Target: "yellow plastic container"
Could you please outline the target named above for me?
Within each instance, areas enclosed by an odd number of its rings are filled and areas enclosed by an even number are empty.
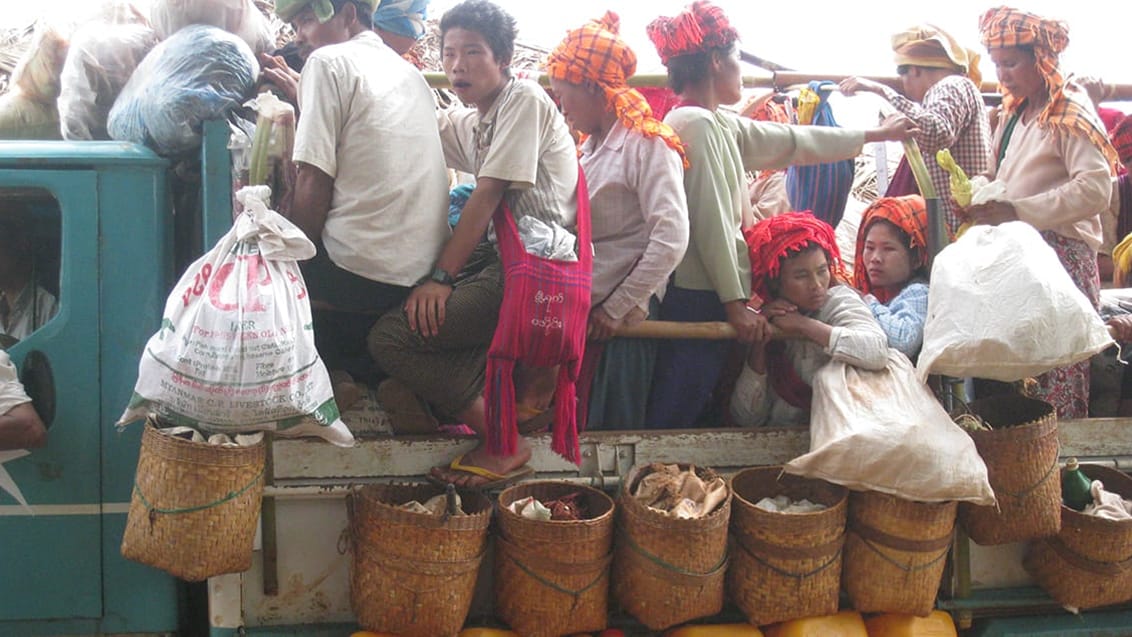
[[[764,631],[767,637],[871,637],[862,616],[857,611],[844,611],[833,615],[806,618],[784,622],[766,627]]]
[[[520,637],[517,633],[508,630],[488,628],[468,628],[463,630],[459,633],[458,637]]]
[[[665,637],[764,637],[763,633],[756,627],[749,624],[727,624],[707,625],[685,626],[677,628],[665,633]]]
[[[936,610],[927,617],[899,614],[883,614],[872,617],[866,621],[866,625],[869,637],[957,637],[957,630],[950,615],[944,611]]]

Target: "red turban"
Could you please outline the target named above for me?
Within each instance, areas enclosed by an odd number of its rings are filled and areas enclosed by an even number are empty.
[[[875,293],[868,280],[867,269],[864,263],[864,245],[870,225],[879,220],[888,221],[909,235],[911,245],[906,247],[920,249],[918,262],[912,263],[912,270],[927,266],[928,256],[926,235],[927,223],[926,203],[920,195],[908,195],[899,197],[883,197],[878,199],[864,211],[858,228],[853,271],[855,287],[865,293]],[[889,299],[879,299],[884,303]]]
[[[723,10],[707,0],[697,0],[678,15],[671,17],[662,16],[657,18],[646,27],[647,34],[655,46],[662,61],[666,66],[671,58],[699,52],[710,49],[728,46],[739,39],[738,31],[732,27]]]
[[[743,233],[748,247],[752,271],[752,290],[763,302],[770,299],[768,282],[779,276],[782,263],[787,257],[813,244],[820,246],[828,254],[831,274],[834,278],[843,278],[843,270],[834,230],[829,224],[817,218],[810,211],[785,213],[760,221]]]

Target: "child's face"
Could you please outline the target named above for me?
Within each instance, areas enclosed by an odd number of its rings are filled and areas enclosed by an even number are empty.
[[[828,259],[823,249],[812,249],[788,258],[782,264],[778,281],[777,298],[783,299],[795,305],[800,312],[813,312],[818,310],[825,304],[831,279]]]
[[[894,228],[888,223],[878,222],[872,223],[866,235],[863,251],[863,265],[866,269],[869,282],[873,288],[896,288],[904,285],[911,277],[913,272],[910,248],[902,243],[901,238]]]
[[[489,107],[507,79],[505,71],[509,62],[495,59],[493,52],[483,35],[476,31],[456,27],[448,30],[443,34],[442,49],[442,63],[444,71],[455,93],[464,103],[483,108]]]

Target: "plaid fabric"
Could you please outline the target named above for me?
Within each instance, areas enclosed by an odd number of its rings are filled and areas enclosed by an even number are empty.
[[[487,427],[486,442],[490,452],[501,455],[513,455],[517,446],[518,434],[513,374],[517,364],[535,367],[559,367],[555,398],[552,449],[575,464],[580,460],[577,421],[577,383],[583,362],[591,297],[592,249],[589,217],[589,198],[584,176],[580,166],[577,188],[577,262],[547,260],[527,253],[520,239],[514,217],[504,204],[495,211],[494,220],[504,272],[504,291],[497,324],[488,354],[484,392]]]
[[[864,263],[864,249],[866,236],[871,225],[878,220],[887,220],[909,235],[911,244],[907,247],[920,249],[918,262],[912,264],[913,270],[926,266],[928,261],[927,242],[926,238],[927,222],[926,203],[920,195],[908,195],[900,197],[883,197],[878,199],[863,212],[858,228],[853,270],[854,286],[862,292],[876,294],[868,279],[866,267]],[[882,303],[888,299],[880,299]]]
[[[843,215],[852,186],[855,171],[853,159],[832,162],[799,166],[790,166],[787,171],[786,186],[791,206],[794,210],[809,210],[817,217],[836,228]],[[798,115],[800,123],[811,123],[817,126],[838,126],[827,100],[829,93],[836,85],[831,82],[812,81],[808,87],[819,98],[811,121],[803,121],[804,115],[800,108]]]
[[[884,98],[895,108],[917,124],[920,130],[915,137],[928,170],[939,196],[949,230],[954,233],[962,222],[951,206],[949,174],[936,162],[935,155],[941,149],[948,148],[959,166],[970,176],[989,173],[990,167],[992,136],[982,97],[977,87],[972,81],[956,75],[947,77],[937,82],[929,89],[920,104],[887,87],[883,91]],[[900,191],[891,189],[885,194],[892,196],[919,192],[903,159],[901,167],[909,185]],[[894,186],[898,180],[894,178],[891,182]]]
[[[1049,91],[1049,100],[1037,119],[1042,126],[1085,136],[1105,154],[1115,175],[1119,160],[1106,132],[1097,115],[1094,106],[1083,89],[1063,77],[1058,68],[1058,56],[1068,45],[1068,27],[1061,21],[1044,19],[1039,16],[1007,7],[1000,7],[986,11],[980,19],[981,42],[989,49],[1028,46],[1033,47],[1037,68],[1045,80]],[[1003,97],[1003,105],[1008,113],[1016,112],[1023,103],[1004,88],[1000,87]]]
[[[605,94],[607,105],[627,128],[638,131],[648,137],[659,137],[680,154],[687,169],[688,165],[683,146],[677,134],[671,127],[654,117],[649,103],[641,93],[627,85],[627,80],[636,70],[637,56],[619,36],[619,19],[616,13],[608,10],[602,18],[571,31],[549,56],[546,66],[547,73],[551,78],[576,84],[593,83],[601,87]]]
[[[721,8],[706,0],[697,0],[679,14],[673,17],[660,16],[646,26],[647,34],[654,45],[663,64],[667,65],[670,58],[728,46],[739,39],[738,31],[732,26]]]
[[[770,299],[768,281],[779,276],[782,262],[790,253],[799,251],[812,243],[821,246],[829,256],[831,273],[834,279],[840,280],[844,278],[840,252],[836,241],[833,227],[807,211],[784,213],[758,222],[743,233],[747,244],[752,270],[752,290],[758,298],[764,301]]]
[[[1111,139],[1120,160],[1126,168],[1132,169],[1132,115],[1126,116],[1116,125],[1111,134]]]

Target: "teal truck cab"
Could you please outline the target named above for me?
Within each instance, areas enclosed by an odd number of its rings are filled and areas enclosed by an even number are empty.
[[[266,489],[252,568],[244,573],[213,577],[205,587],[187,585],[160,571],[124,560],[119,552],[140,444],[141,427],[133,424],[120,432],[113,426],[132,393],[141,349],[160,324],[165,298],[176,279],[175,254],[209,245],[231,224],[231,197],[226,123],[209,122],[201,151],[200,214],[173,222],[170,163],[137,145],[106,142],[0,143],[0,201],[16,201],[30,212],[37,251],[37,280],[59,300],[59,312],[9,350],[49,427],[49,445],[29,453],[0,454],[0,636],[128,634],[344,636],[357,629],[349,603],[349,558],[340,539],[347,523],[342,497],[355,485],[373,481],[418,480],[427,470],[473,444],[467,438],[393,437],[372,399],[342,416],[359,437],[357,446],[345,450],[315,439],[275,440],[270,447]],[[637,462],[690,462],[730,472],[749,466],[782,463],[806,450],[809,435],[804,428],[600,432],[583,435],[581,465],[569,464],[551,452],[549,436],[534,436],[532,464],[540,475],[613,489]],[[1069,616],[1032,584],[1020,565],[1020,545],[981,548],[957,538],[939,605],[976,635],[1132,635],[1132,610],[1122,608]],[[1061,454],[1126,469],[1132,466],[1132,423],[1114,418],[1061,422]],[[490,619],[489,574],[485,568],[470,622]]]

